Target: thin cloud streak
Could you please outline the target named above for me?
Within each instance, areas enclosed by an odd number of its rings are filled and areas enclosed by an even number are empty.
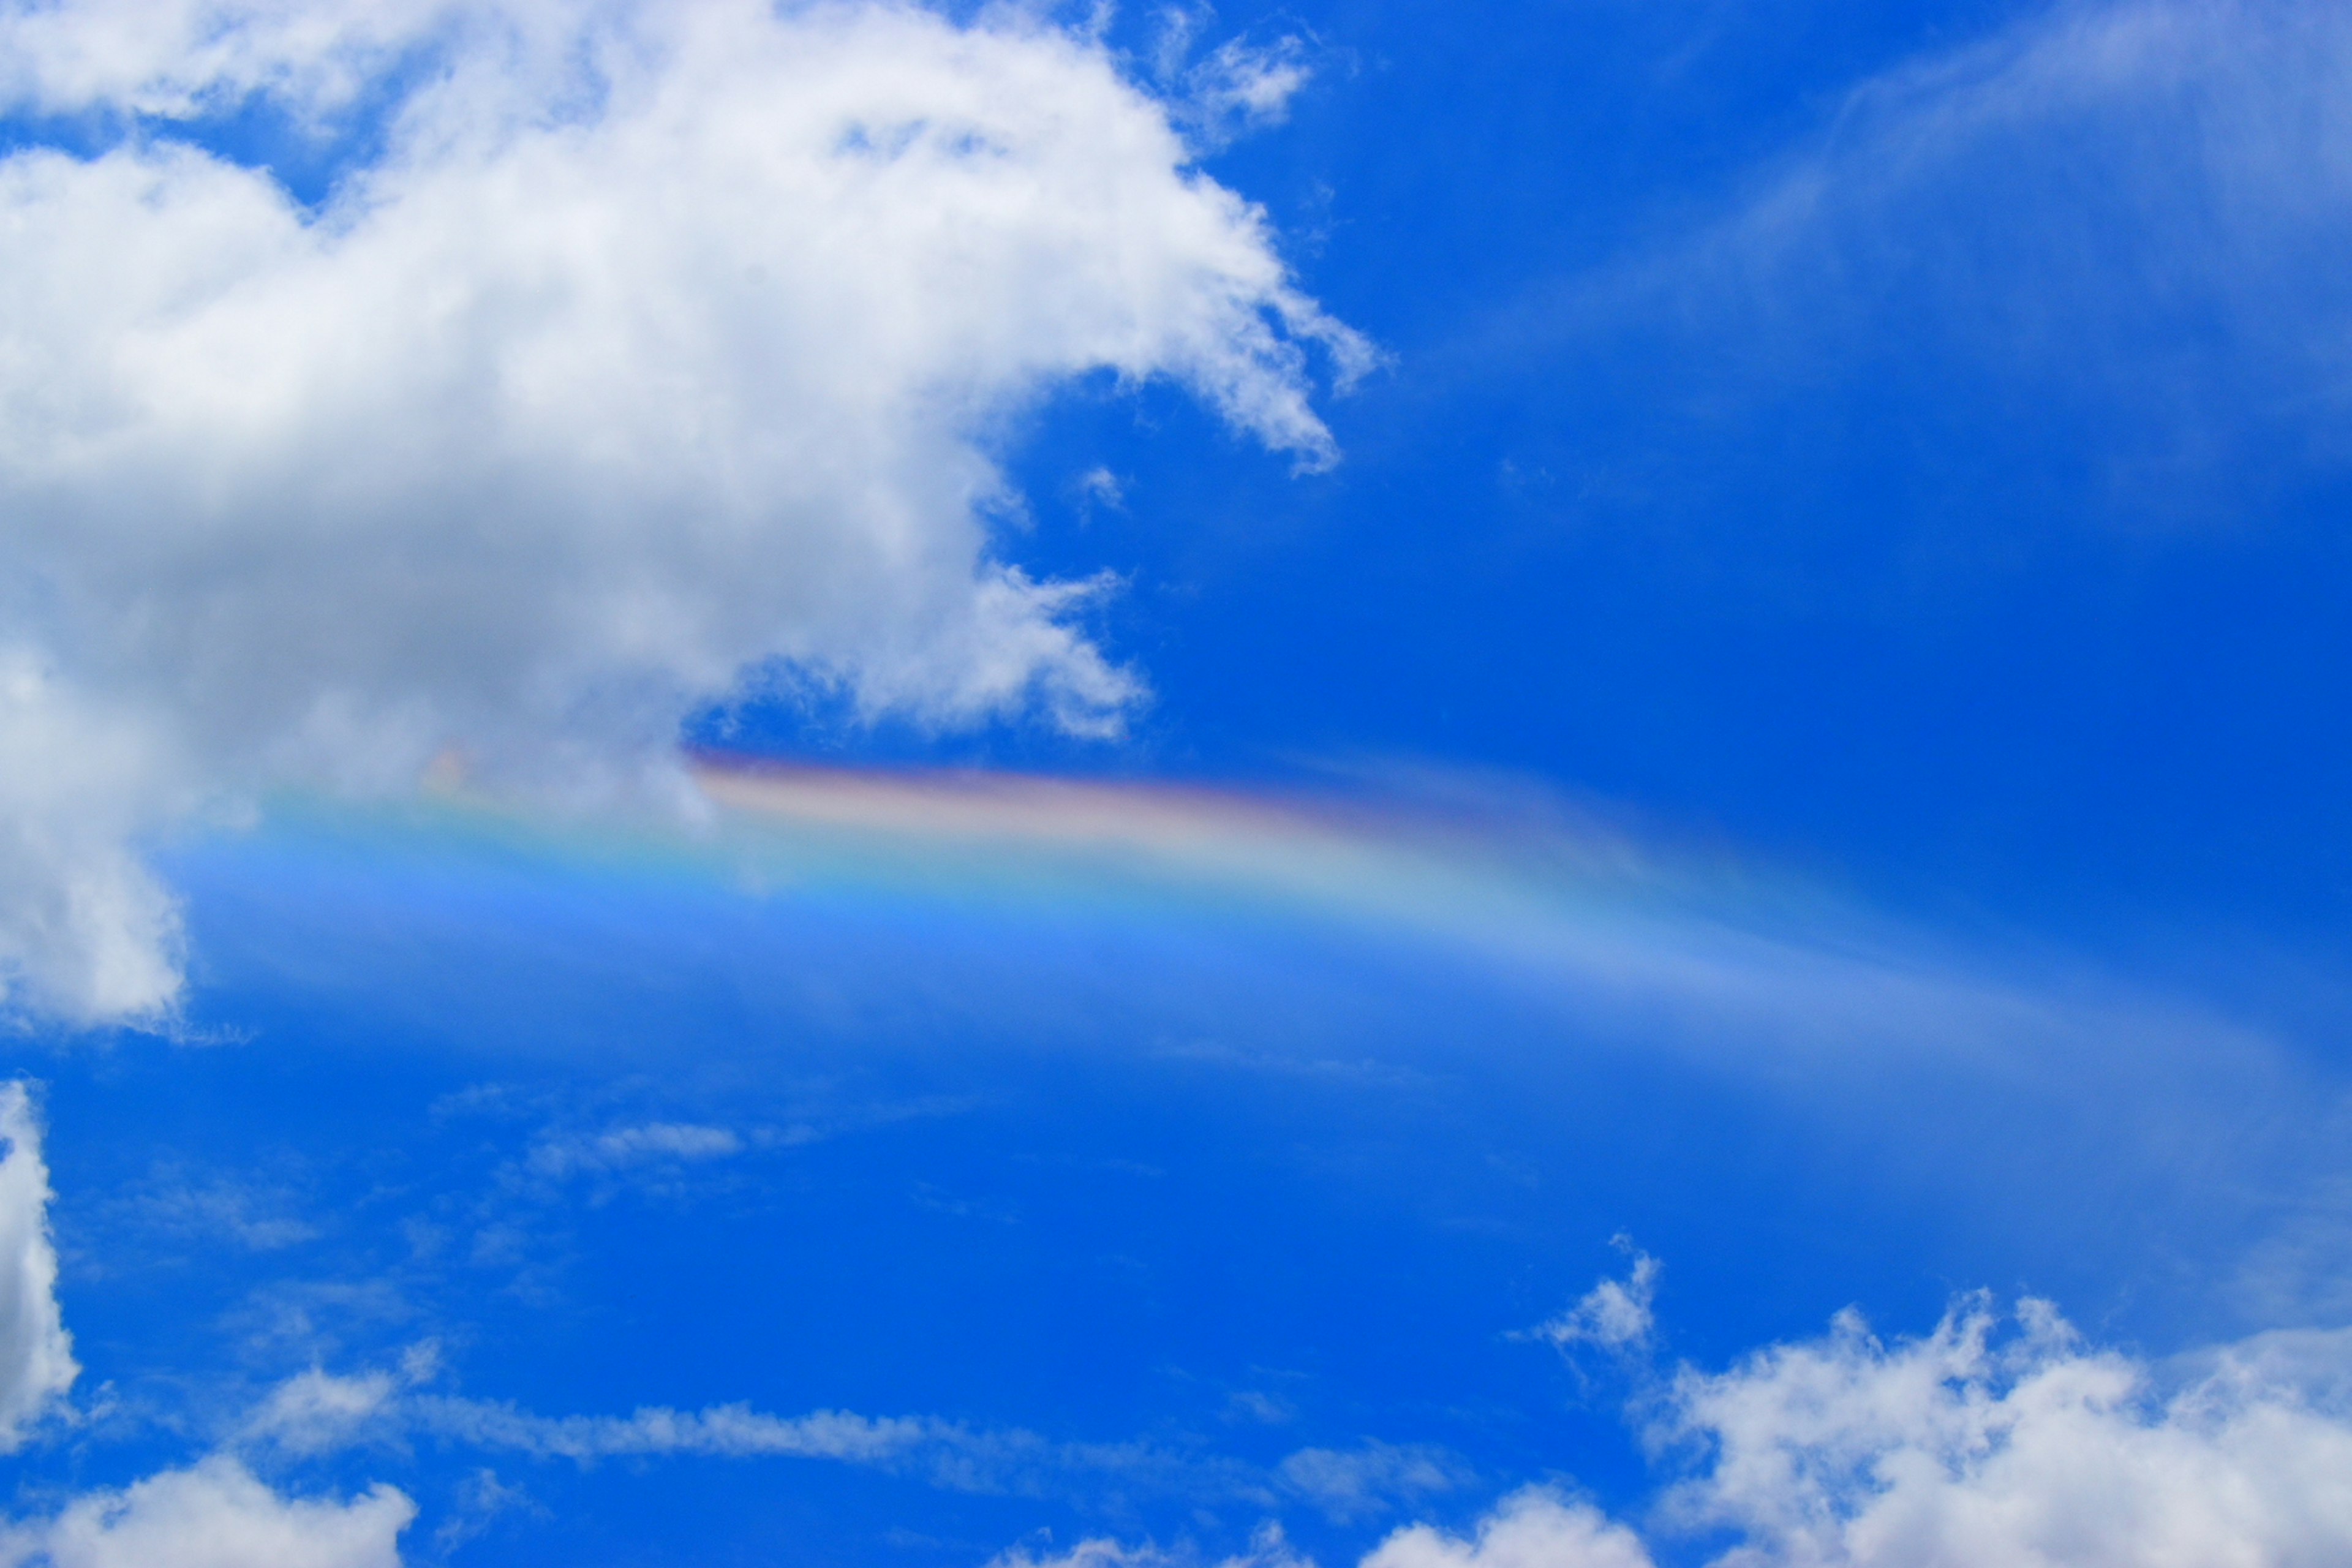
[[[1821,385],[1843,374],[1900,388],[1917,379],[2030,384],[2040,420],[2095,411],[2083,438],[2103,446],[2106,470],[2145,510],[2231,456],[2275,451],[2340,464],[2352,454],[2352,301],[2336,244],[2352,206],[2352,15],[2326,0],[2126,0],[2060,5],[1977,40],[1907,61],[1853,88],[1806,142],[1759,162],[1715,213],[1579,275],[1544,281],[1432,359],[1465,378],[1629,335],[1679,344],[1671,360],[1706,367],[1709,407]]]
[[[588,1467],[621,1458],[814,1459],[880,1469],[950,1490],[979,1494],[1072,1498],[1096,1507],[1117,1496],[1171,1497],[1263,1508],[1299,1502],[1340,1521],[1377,1517],[1415,1501],[1467,1487],[1475,1473],[1444,1448],[1369,1440],[1349,1448],[1302,1447],[1269,1468],[1206,1449],[1145,1441],[1085,1442],[1057,1440],[1021,1428],[986,1429],[929,1416],[874,1417],[832,1409],[783,1417],[737,1402],[692,1410],[650,1405],[624,1415],[540,1415],[508,1402],[437,1393],[424,1385],[437,1370],[428,1364],[413,1371],[341,1375],[313,1370],[280,1383],[232,1432],[239,1450],[310,1458],[343,1450],[420,1441]]]

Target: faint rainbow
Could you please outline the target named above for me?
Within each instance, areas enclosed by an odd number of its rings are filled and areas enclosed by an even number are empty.
[[[1779,887],[1725,858],[1675,859],[1524,788],[1507,801],[1456,786],[1449,796],[1408,800],[1368,791],[1245,790],[1201,784],[1085,779],[981,770],[877,770],[815,766],[706,752],[689,762],[699,790],[740,831],[726,838],[757,858],[916,880],[951,893],[1030,889],[1045,897],[1131,893],[1283,908],[1303,918],[1381,927],[1517,951],[1649,952],[1735,940],[1741,929],[1780,930],[1811,900],[1793,880]]]
[[[1680,1021],[1685,1034],[1870,1040],[1910,1049],[2045,1041],[2092,1026],[2089,1017],[1902,923],[1885,921],[1795,876],[1768,872],[1729,855],[1664,851],[1531,786],[1501,789],[1464,778],[1406,780],[1437,788],[1310,792],[942,769],[895,771],[817,766],[709,752],[688,759],[691,776],[720,816],[712,847],[791,882],[819,880],[1002,907],[1024,902],[1077,911],[1109,900],[1154,909],[1173,901],[1212,920],[1239,908],[1333,928],[1366,929],[1494,962],[1554,997]]]

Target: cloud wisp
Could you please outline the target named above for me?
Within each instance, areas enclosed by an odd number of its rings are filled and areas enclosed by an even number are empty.
[[[1604,1279],[1569,1310],[1529,1331],[1528,1337],[1543,1340],[1566,1353],[1585,1345],[1622,1356],[1647,1352],[1655,1331],[1654,1302],[1657,1279],[1662,1267],[1657,1259],[1645,1252],[1633,1251],[1633,1265],[1625,1279]],[[1621,1236],[1619,1245],[1631,1251],[1631,1243]]]
[[[2039,6],[1990,35],[1897,63],[1843,93],[1816,134],[1756,168],[1711,218],[1585,275],[1538,288],[1475,338],[1468,361],[1559,352],[1623,331],[1663,334],[1706,374],[1708,407],[1845,382],[1883,400],[1940,388],[1921,416],[1976,416],[1961,437],[1994,438],[2022,387],[2040,427],[2064,429],[2111,494],[2130,498],[2135,515],[2168,515],[2195,497],[2237,495],[2226,515],[2243,516],[2245,488],[2352,459],[2352,291],[2335,254],[2352,201],[2352,16],[2326,0],[2108,0]],[[1964,385],[1995,389],[1996,398],[1953,398]]]
[[[285,784],[364,794],[406,791],[435,761],[499,787],[582,797],[677,791],[669,753],[687,713],[782,683],[838,689],[863,710],[947,724],[1024,712],[1078,732],[1115,732],[1145,688],[1072,624],[1108,580],[1037,581],[996,559],[988,519],[1009,500],[997,456],[1017,416],[1056,384],[1086,374],[1181,383],[1241,430],[1312,470],[1337,454],[1309,400],[1309,350],[1350,375],[1371,351],[1295,288],[1259,211],[1198,172],[1171,105],[1132,82],[1100,40],[1006,11],[964,26],[900,4],[615,5],[131,5],[0,8],[0,111],[146,118],[96,154],[26,142],[0,160],[0,493],[13,522],[0,555],[0,749],[21,760],[0,792],[0,958],[23,1000],[81,1022],[150,1016],[175,997],[181,967],[173,902],[135,857],[141,835]],[[271,103],[352,153],[315,209],[258,169],[209,149],[212,117]]]
[[[1372,1518],[1469,1486],[1475,1476],[1459,1458],[1440,1447],[1366,1441],[1347,1448],[1302,1447],[1269,1468],[1202,1448],[1150,1441],[1065,1442],[1023,1428],[981,1428],[929,1415],[875,1417],[830,1409],[785,1417],[737,1403],[690,1410],[650,1405],[623,1415],[537,1414],[509,1402],[436,1392],[429,1357],[412,1369],[340,1374],[314,1369],[279,1383],[231,1433],[232,1447],[250,1454],[308,1458],[348,1449],[431,1441],[446,1447],[590,1467],[621,1458],[814,1459],[879,1469],[944,1489],[982,1495],[1073,1497],[1099,1507],[1106,1498],[1169,1497],[1265,1509],[1297,1502],[1341,1521]]]

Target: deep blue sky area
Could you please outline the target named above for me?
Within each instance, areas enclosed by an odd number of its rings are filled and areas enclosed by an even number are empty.
[[[1136,745],[1074,758],[1078,764],[1244,775],[1322,752],[1391,752],[1512,769],[1728,833],[1906,900],[1947,900],[2032,925],[2048,908],[2116,920],[2333,931],[2344,889],[2345,750],[2324,716],[2341,700],[2346,479],[2340,446],[2309,399],[2228,402],[2231,353],[2197,342],[2200,300],[2082,299],[2026,234],[2056,198],[2027,173],[1991,179],[1986,205],[1908,242],[1958,257],[1801,256],[1767,287],[1701,274],[1642,290],[1614,280],[1685,251],[1793,163],[1837,146],[1858,84],[2016,20],[2019,6],[1583,6],[1484,11],[1348,8],[1219,14],[1221,29],[1307,29],[1323,68],[1285,126],[1213,157],[1210,171],[1265,205],[1314,292],[1394,357],[1330,416],[1348,458],[1335,473],[1293,479],[1281,458],[1241,456],[1171,392],[1065,394],[1015,449],[1035,521],[1005,548],[1044,570],[1119,570],[1129,586],[1101,617],[1111,645],[1143,668],[1160,697]],[[2113,367],[2003,342],[2000,293],[2051,290],[2052,330],[2141,363]],[[1072,479],[1103,461],[1126,481],[1123,514],[1076,496]],[[2067,222],[2113,231],[2140,216],[2091,197]],[[1937,268],[2006,262],[2015,276],[1954,288]],[[2125,251],[2179,243],[2145,231],[2106,237]]]
[[[1969,1302],[2048,1296],[2080,1330],[2020,1357],[2111,1349],[2146,1376],[2098,1415],[2154,1431],[2201,1346],[2340,1343],[2351,1314],[2352,920],[2352,437],[2347,30],[2320,9],[2147,0],[2058,5],[1554,0],[1476,6],[1307,1],[1192,10],[1190,64],[1153,66],[1176,12],[1129,6],[1105,23],[1129,76],[1183,113],[1220,44],[1286,48],[1310,73],[1279,121],[1200,148],[1197,171],[1255,204],[1297,289],[1381,353],[1352,389],[1306,346],[1339,462],[1319,471],[1173,378],[1025,375],[981,424],[1009,485],[987,548],[1033,580],[1112,580],[1066,617],[1150,691],[1111,733],[1013,703],[860,718],[850,660],[710,701],[679,735],[707,786],[780,793],[714,814],[502,783],[454,744],[418,796],[276,765],[261,697],[185,750],[234,784],[138,842],[185,921],[185,989],[137,1028],[12,1012],[11,1068],[38,1082],[63,1318],[82,1371],[68,1405],[13,1458],[13,1518],[215,1454],[289,1496],[348,1499],[380,1480],[417,1500],[402,1562],[1036,1568],[1296,1568],[1260,1531],[1343,1568],[1416,1521],[1465,1531],[1528,1486],[1633,1522],[1660,1568],[1709,1563],[1752,1528],[1762,1567],[1917,1568],[1660,1504],[1718,1451],[1668,1419],[1696,1380],[1859,1311],[1898,1348]],[[324,120],[226,88],[186,115],[17,110],[0,153],[190,142],[275,174],[316,216],[383,157],[446,39],[373,56],[373,85]],[[814,1412],[911,1424],[883,1459],[652,1443],[637,1413],[731,1411],[774,1432]],[[469,534],[417,522],[417,579],[479,538],[535,549],[520,500]],[[420,625],[386,639],[468,701],[470,644]],[[1643,1330],[1612,1340],[1587,1293],[1606,1277],[1657,1291]],[[0,598],[31,625],[71,595],[27,577]],[[353,1404],[287,1414],[306,1376]],[[1589,1568],[1562,1552],[1456,1568]],[[409,461],[391,435],[353,472]]]

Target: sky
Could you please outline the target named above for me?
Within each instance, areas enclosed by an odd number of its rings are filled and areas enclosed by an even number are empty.
[[[2352,13],[2313,0],[982,5],[858,0],[0,0],[0,1568],[787,1563],[812,1568],[2291,1568],[2352,1561]]]

